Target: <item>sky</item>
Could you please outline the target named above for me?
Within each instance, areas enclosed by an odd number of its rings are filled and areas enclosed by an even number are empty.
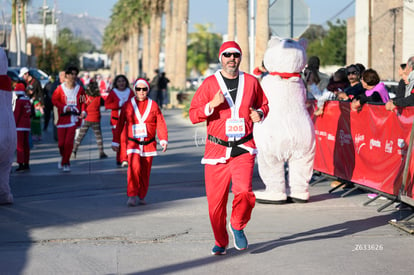
[[[204,24],[209,23],[214,24],[210,31],[218,32],[223,34],[227,32],[227,24],[226,20],[227,14],[227,0],[190,0],[189,21],[189,31],[192,32],[194,24]],[[355,10],[355,0],[338,1],[326,0],[294,0],[304,2],[310,9],[310,24],[316,24],[323,25],[328,21],[335,22],[337,18],[342,19],[346,19],[354,16]],[[47,5],[52,8],[56,2],[57,10],[71,14],[77,14],[86,13],[91,16],[101,18],[110,18],[111,14],[111,9],[118,0],[46,0]],[[31,9],[43,7],[44,0],[31,0]],[[0,0],[3,6],[10,7],[11,0]],[[285,0],[270,0],[271,4],[277,1],[287,1]]]

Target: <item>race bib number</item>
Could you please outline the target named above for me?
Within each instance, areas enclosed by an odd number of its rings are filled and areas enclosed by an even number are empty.
[[[236,137],[243,137],[245,134],[245,125],[243,117],[238,119],[227,119],[226,122],[226,136],[230,138]]]
[[[141,124],[136,124],[132,125],[133,137],[136,138],[143,138],[147,137],[147,131],[146,124],[144,123],[139,123]]]
[[[77,100],[76,97],[68,97],[67,100],[67,105],[74,106],[78,105],[77,104]]]

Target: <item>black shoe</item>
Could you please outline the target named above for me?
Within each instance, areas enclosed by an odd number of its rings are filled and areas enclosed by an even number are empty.
[[[288,199],[287,199],[289,203],[306,203],[309,201],[307,200],[301,199],[292,197],[288,197]]]
[[[23,164],[24,170],[30,170],[29,164]]]
[[[23,172],[25,170],[24,165],[25,164],[20,163],[19,166],[15,171],[16,172]]]
[[[105,154],[105,153],[101,153],[99,157],[100,159],[104,159],[109,157]]]

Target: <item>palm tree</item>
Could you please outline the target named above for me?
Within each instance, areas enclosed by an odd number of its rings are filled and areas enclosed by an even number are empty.
[[[151,34],[150,38],[151,43],[150,48],[150,65],[152,70],[159,68],[159,55],[161,51],[161,37],[162,21],[162,17],[164,6],[164,1],[162,0],[151,1]]]
[[[172,5],[174,4],[172,0],[165,0],[164,10],[165,18],[165,28],[164,32],[165,36],[164,45],[163,47],[165,56],[165,66],[164,70],[168,76],[173,74],[173,70],[171,65],[173,64],[173,59],[175,55],[174,51],[175,47],[173,47],[174,42],[173,35],[173,9]]]
[[[269,0],[257,0],[256,5],[257,5],[256,12],[256,28],[255,51],[255,64],[256,66],[260,65],[263,59],[264,53],[266,49],[269,38]]]
[[[234,41],[235,39],[235,35],[236,17],[236,0],[228,0],[228,31],[227,29],[228,35],[228,40],[230,41]]]
[[[189,0],[183,0],[179,1],[178,10],[178,32],[176,52],[177,53],[176,66],[175,73],[176,71],[176,87],[182,90],[185,90],[186,84],[186,68],[185,64],[187,63],[187,48],[188,26],[188,20]]]
[[[237,36],[237,40],[242,50],[243,54],[243,58],[240,67],[241,70],[247,72],[250,70],[250,57],[249,48],[248,25],[248,0],[238,0],[236,8],[236,17],[237,25],[236,23]]]

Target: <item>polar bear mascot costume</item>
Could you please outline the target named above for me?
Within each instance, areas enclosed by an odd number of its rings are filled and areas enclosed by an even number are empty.
[[[262,80],[261,84],[269,102],[269,112],[267,118],[260,124],[256,124],[254,128],[254,137],[258,150],[258,166],[260,176],[266,186],[265,190],[255,192],[257,202],[279,204],[291,201],[303,204],[309,200],[309,182],[312,176],[315,151],[315,142],[314,127],[306,106],[306,89],[300,74],[306,64],[306,51],[307,41],[303,39],[296,41],[289,39],[282,39],[278,37],[272,37],[264,55],[264,65],[269,73]],[[289,175],[287,182],[285,182],[285,161],[288,165]]]
[[[7,76],[8,62],[7,56],[2,48],[0,48],[0,204],[9,204],[13,203],[13,197],[11,193],[9,183],[11,168],[14,157],[14,153],[16,149],[16,144],[17,140],[16,135],[16,131],[14,115],[12,109],[12,87],[10,78]]]

